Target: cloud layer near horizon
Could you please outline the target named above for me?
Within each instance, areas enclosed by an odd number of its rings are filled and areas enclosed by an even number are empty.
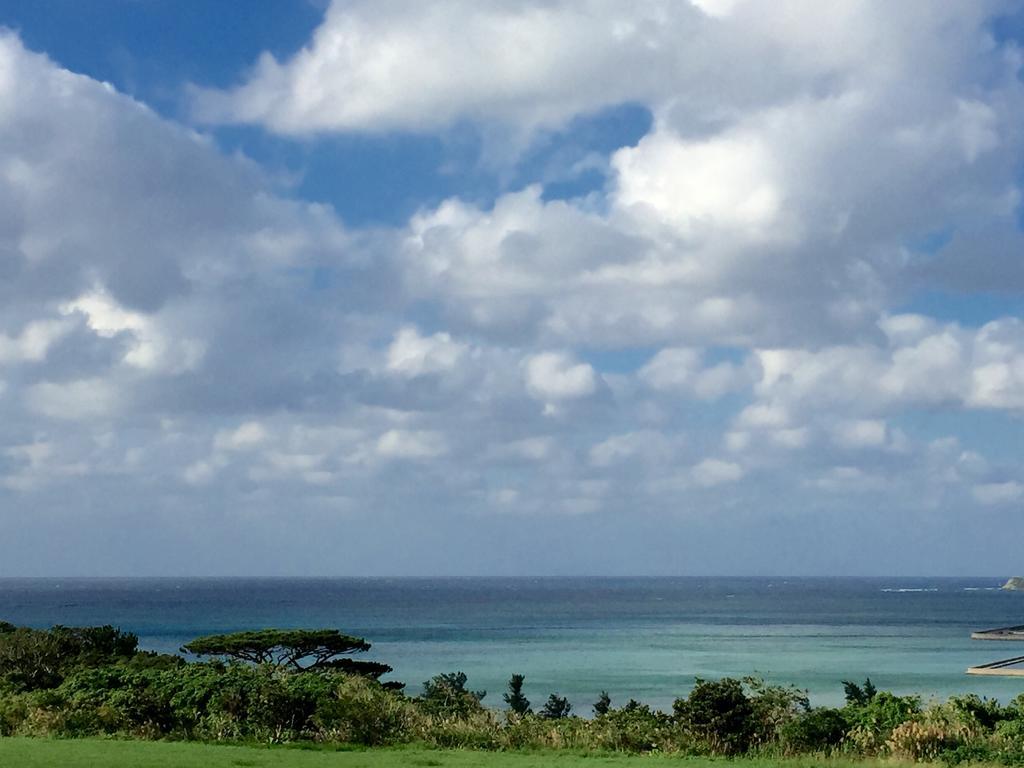
[[[503,192],[491,206],[456,198],[423,208],[401,227],[349,228],[329,205],[296,199],[244,156],[224,154],[215,140],[27,49],[13,32],[0,35],[0,498],[4,525],[17,533],[0,542],[0,572],[594,572],[597,551],[611,572],[978,572],[1012,568],[1010,536],[976,559],[988,533],[1019,525],[1024,476],[1020,453],[1002,451],[996,420],[1014,426],[1024,410],[1024,323],[1018,317],[934,318],[906,307],[934,292],[970,302],[975,291],[1020,293],[1024,276],[1019,225],[1022,97],[1019,50],[990,31],[1000,3],[780,2],[616,3],[395,2],[333,2],[309,46],[285,62],[263,56],[245,82],[233,91],[194,90],[197,118],[209,122],[248,122],[287,136],[443,130],[465,122],[507,138],[508,164],[537,136],[601,109],[638,102],[654,115],[649,134],[600,158],[608,176],[603,191],[567,201],[546,196],[543,181]],[[866,546],[878,547],[878,562],[860,560]],[[833,552],[806,551],[815,539]]]

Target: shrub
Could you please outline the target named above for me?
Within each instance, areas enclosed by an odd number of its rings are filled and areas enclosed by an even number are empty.
[[[809,752],[827,752],[836,748],[841,744],[849,727],[848,721],[841,710],[828,708],[811,709],[785,724],[781,730],[781,740],[785,751],[791,754]]]
[[[467,677],[462,671],[438,675],[423,683],[424,690],[418,701],[423,711],[434,716],[447,717],[466,717],[485,711],[480,701],[486,696],[486,691],[471,691],[466,688]]]
[[[1004,708],[996,701],[983,698],[973,694],[950,698],[947,705],[961,723],[967,726],[991,733],[1002,721],[1013,719],[1015,712],[1012,708]]]
[[[423,738],[427,743],[437,747],[452,749],[496,749],[502,746],[502,732],[498,721],[493,713],[480,707],[475,711],[459,716],[439,716],[429,717],[423,730]]]
[[[379,683],[361,676],[342,678],[337,682],[333,696],[319,702],[312,720],[318,730],[319,739],[374,746],[410,741],[423,727],[423,718],[415,707],[400,695],[383,687]]]
[[[575,749],[586,750],[592,748],[591,723],[580,718],[572,717],[553,719],[534,714],[522,717],[508,723],[501,731],[501,747],[508,749]]]
[[[807,713],[810,708],[807,692],[791,686],[768,685],[761,678],[749,677],[744,679],[752,711],[752,743],[761,746],[779,742],[784,727]]]
[[[49,630],[41,630],[5,625],[4,631],[0,633],[0,690],[30,691],[57,687],[73,670],[127,659],[136,653],[138,639],[135,635],[123,632],[110,626],[79,628],[56,626]]]
[[[697,680],[694,688],[686,699],[677,699],[673,706],[677,723],[702,742],[711,753],[731,755],[745,752],[749,747],[754,734],[754,708],[744,691],[741,681],[729,678],[716,681]]]
[[[887,742],[888,750],[894,757],[918,761],[922,760],[933,761],[940,757],[943,753],[964,745],[965,741],[963,731],[947,723],[935,722],[923,722],[912,720],[902,723],[894,728]]]
[[[4,695],[0,693],[0,737],[7,737],[19,734],[28,716],[29,707],[27,695],[13,694]]]
[[[851,730],[848,735],[851,746],[867,754],[873,754],[882,749],[894,729],[906,722],[917,718],[921,713],[920,698],[915,696],[898,696],[886,691],[876,692],[864,705],[848,705],[843,711],[851,726]]]
[[[675,727],[670,716],[632,700],[625,707],[615,710],[609,710],[590,724],[592,746],[604,750],[631,752],[670,751],[679,748],[683,740],[679,729]]]

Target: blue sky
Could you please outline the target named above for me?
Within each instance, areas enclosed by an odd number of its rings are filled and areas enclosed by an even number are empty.
[[[256,0],[242,4],[176,0],[8,0],[0,5],[0,524],[0,575],[69,574],[1009,574],[1024,569],[1016,544],[1024,501],[1024,278],[1021,189],[1024,9],[1017,2],[842,2],[710,0],[535,2]]]

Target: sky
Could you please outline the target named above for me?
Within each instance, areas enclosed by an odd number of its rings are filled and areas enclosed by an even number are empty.
[[[1007,576],[1024,572],[1024,131],[1024,3],[999,0],[773,0],[247,0],[0,0],[0,576],[949,575]]]

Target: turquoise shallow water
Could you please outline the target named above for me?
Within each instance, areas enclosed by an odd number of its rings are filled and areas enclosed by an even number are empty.
[[[333,627],[368,638],[375,645],[368,657],[388,662],[415,693],[422,681],[439,672],[465,670],[472,686],[490,691],[485,703],[498,707],[505,682],[513,671],[526,674],[526,694],[536,702],[554,690],[567,696],[585,714],[603,688],[620,704],[632,697],[666,709],[700,677],[760,675],[772,682],[792,683],[809,690],[813,704],[841,704],[843,679],[871,678],[880,688],[941,698],[969,691],[1006,700],[1024,691],[1024,679],[969,677],[963,673],[969,665],[1024,653],[1024,644],[970,641],[972,629],[1024,623],[1024,594],[999,591],[1000,579],[767,579],[731,578],[575,579],[323,579],[313,580],[207,579],[0,579],[0,619],[33,626],[113,624],[138,633],[144,648],[171,652],[200,634],[270,626]]]

